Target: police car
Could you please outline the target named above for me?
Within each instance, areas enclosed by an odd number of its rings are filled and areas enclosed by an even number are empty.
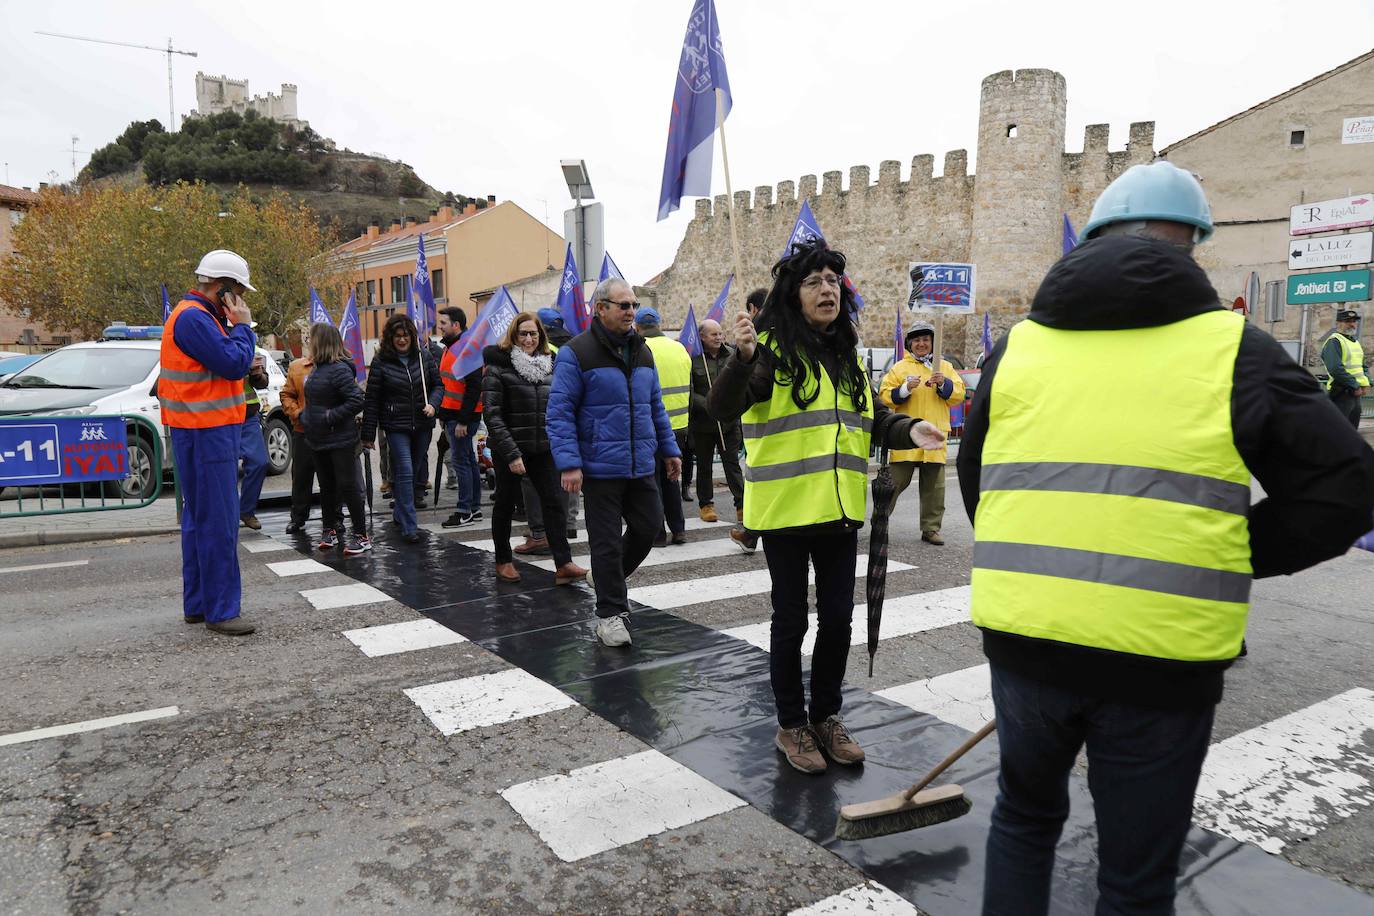
[[[0,384],[0,416],[17,415],[78,416],[87,415],[133,415],[147,418],[163,438],[164,466],[170,471],[172,456],[161,420],[156,388],[160,371],[161,326],[130,326],[117,322],[104,330],[101,340],[74,344],[53,351]],[[286,375],[265,349],[257,348],[258,355],[264,357],[270,386],[260,393],[270,475],[284,473],[291,459],[291,425],[280,405],[280,394]],[[133,499],[143,499],[152,489],[152,443],[141,434],[128,440],[130,476],[119,483],[124,496]]]

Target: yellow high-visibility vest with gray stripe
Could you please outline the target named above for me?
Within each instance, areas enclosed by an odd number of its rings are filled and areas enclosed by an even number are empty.
[[[645,343],[652,351],[659,380],[663,405],[667,413],[673,430],[685,429],[689,421],[691,358],[681,343],[663,336],[645,337]]]
[[[1019,635],[1163,659],[1204,662],[1236,657],[1244,634],[1252,572],[1248,527],[1251,477],[1234,443],[1230,409],[1233,375],[1244,319],[1230,311],[1216,310],[1161,327],[1111,331],[1062,331],[1027,320],[1012,328],[990,392],[990,423],[983,451],[972,578],[972,618],[978,626]]]
[[[1364,370],[1364,358],[1362,345],[1357,341],[1352,341],[1343,334],[1337,332],[1331,336],[1337,341],[1340,348],[1343,366],[1347,372],[1353,376],[1358,386],[1363,387],[1370,387],[1370,381]],[[1329,391],[1332,384],[1332,378],[1328,375],[1324,382],[1324,387]]]
[[[858,410],[849,394],[839,394],[823,368],[816,379],[809,373],[801,383],[805,392],[820,388],[817,396],[805,410],[798,407],[792,397],[792,385],[775,376],[770,400],[751,405],[742,417],[742,431],[746,449],[744,505],[745,528],[756,531],[782,530],[848,519],[861,522],[865,518],[868,459],[875,409],[871,392],[862,411]],[[758,346],[773,346],[763,334]]]

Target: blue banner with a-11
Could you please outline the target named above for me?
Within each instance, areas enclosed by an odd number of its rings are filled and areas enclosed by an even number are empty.
[[[0,486],[35,486],[121,479],[129,475],[125,419],[118,417],[13,417],[0,420]]]

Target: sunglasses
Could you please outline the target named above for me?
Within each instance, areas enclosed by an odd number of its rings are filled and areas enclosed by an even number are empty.
[[[603,299],[602,302],[616,306],[620,311],[630,311],[639,308],[640,304],[638,301],[625,302],[621,302],[609,299]]]

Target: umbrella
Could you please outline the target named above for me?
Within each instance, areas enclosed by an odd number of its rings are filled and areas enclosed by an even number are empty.
[[[372,464],[372,449],[363,449],[364,467],[364,477],[365,493],[368,512],[368,535],[370,540],[373,533],[373,487]]]
[[[873,665],[879,640],[883,603],[885,598],[888,557],[888,539],[889,517],[894,500],[895,490],[887,460],[887,449],[880,448],[881,466],[872,484],[873,504],[866,584],[867,606],[867,641],[869,657],[869,677],[873,676]]]
[[[433,489],[433,508],[438,509],[440,505],[441,484],[443,471],[448,450],[447,434],[441,431],[438,444]]]

